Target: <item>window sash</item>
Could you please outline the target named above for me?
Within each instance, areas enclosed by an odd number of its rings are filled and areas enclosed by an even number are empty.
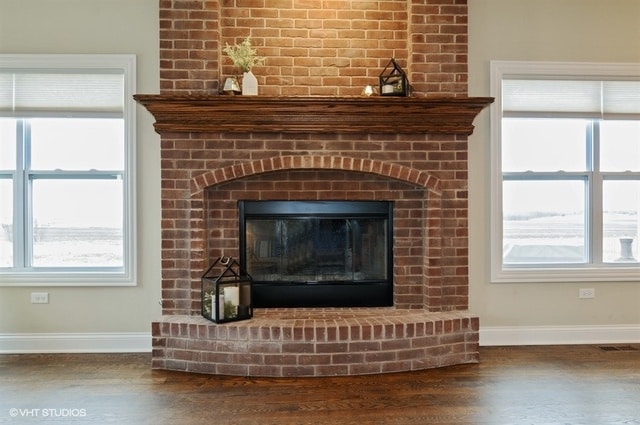
[[[32,272],[42,273],[46,271],[59,273],[64,271],[69,272],[84,270],[89,270],[94,273],[98,271],[105,272],[124,272],[124,266],[110,267],[98,266],[92,267],[36,266],[32,265],[34,258],[34,234],[36,230],[33,226],[31,217],[34,200],[32,186],[33,182],[38,180],[42,181],[65,180],[70,181],[105,180],[118,180],[124,182],[127,177],[125,170],[83,170],[79,171],[59,170],[31,170],[28,166],[30,161],[22,159],[22,155],[29,157],[30,153],[29,126],[26,120],[17,120],[18,140],[20,155],[16,165],[16,171],[12,173],[0,173],[0,177],[5,176],[10,177],[14,183],[14,198],[15,220],[12,233],[14,266],[9,268],[11,273]],[[27,165],[23,169],[22,164]]]
[[[561,261],[537,262],[533,261],[525,262],[507,262],[503,251],[502,256],[503,267],[509,269],[516,269],[524,267],[548,267],[573,266],[592,263],[593,253],[590,243],[594,235],[591,217],[588,206],[591,203],[592,173],[586,172],[558,172],[554,173],[550,172],[511,172],[503,174],[503,184],[510,182],[530,183],[541,182],[555,182],[559,184],[569,182],[581,182],[583,187],[583,212],[582,237],[584,244],[582,251],[581,259],[574,259],[574,261]],[[558,245],[552,243],[547,246],[553,247]],[[502,244],[504,247],[507,240],[503,239]],[[503,230],[504,224],[507,220],[503,220]]]

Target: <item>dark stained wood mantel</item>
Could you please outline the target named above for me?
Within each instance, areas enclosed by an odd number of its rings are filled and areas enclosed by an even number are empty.
[[[145,107],[155,118],[155,131],[161,134],[165,132],[244,132],[317,133],[425,133],[470,135],[474,130],[473,121],[479,112],[494,101],[491,97],[432,98],[396,97],[285,97],[198,95],[154,95],[136,94],[133,98]]]

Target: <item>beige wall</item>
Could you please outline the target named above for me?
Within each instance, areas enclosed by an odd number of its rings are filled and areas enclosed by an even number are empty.
[[[137,154],[138,172],[137,179],[138,217],[138,285],[134,287],[0,287],[0,333],[104,333],[150,332],[150,321],[160,316],[160,285],[159,136],[153,132],[151,116],[142,108],[137,107]],[[0,0],[0,53],[132,53],[137,55],[137,91],[143,93],[158,93],[158,0]],[[45,291],[50,293],[50,304],[30,304],[31,291]]]
[[[468,0],[470,16],[469,34],[470,46],[470,96],[489,96],[489,60],[502,60],[617,62],[640,62],[640,0]],[[481,327],[502,326],[574,326],[640,324],[640,270],[637,282],[618,283],[610,282],[595,283],[489,284],[489,180],[490,148],[489,111],[484,111],[476,121],[476,130],[470,142],[470,308],[481,317]],[[580,287],[596,288],[596,298],[592,300],[578,300],[578,291]]]
[[[489,61],[493,59],[508,60],[536,60],[640,62],[640,0],[469,0],[470,19],[470,96],[489,96]],[[0,333],[53,333],[148,332],[151,321],[159,317],[160,279],[159,137],[153,132],[151,116],[138,107],[138,187],[139,283],[137,287],[116,288],[26,287],[0,287]],[[489,165],[489,113],[485,110],[478,119],[476,131],[470,140],[470,253],[471,307],[481,318],[481,326],[540,326],[640,324],[640,282],[622,283],[488,284]],[[0,53],[136,53],[138,60],[138,93],[158,93],[158,0],[0,0]],[[37,289],[50,292],[50,304],[30,305],[29,294]],[[578,287],[596,287],[596,299],[587,301],[578,299]]]

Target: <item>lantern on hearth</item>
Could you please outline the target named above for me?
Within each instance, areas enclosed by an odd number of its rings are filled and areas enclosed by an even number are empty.
[[[201,312],[204,317],[216,323],[221,323],[252,318],[253,310],[251,298],[252,292],[252,277],[232,258],[223,256],[216,260],[209,268],[202,277],[201,298]]]
[[[407,96],[408,92],[408,81],[405,73],[393,58],[392,58],[383,70],[379,77],[380,95],[385,96]]]

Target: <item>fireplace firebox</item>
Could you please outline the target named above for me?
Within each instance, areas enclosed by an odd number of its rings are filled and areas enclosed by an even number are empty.
[[[392,260],[393,244],[393,203],[381,201],[239,201],[240,264],[253,278],[253,306],[260,308],[293,307],[376,307],[393,305],[393,267]]]

